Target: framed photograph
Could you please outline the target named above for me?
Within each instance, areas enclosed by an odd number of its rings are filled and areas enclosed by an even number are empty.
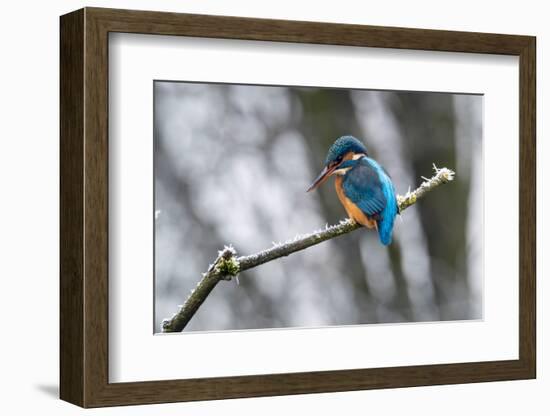
[[[535,146],[535,37],[91,8],[61,16],[61,149],[60,398],[83,407],[93,407],[524,379],[536,377],[535,290],[536,207]]]

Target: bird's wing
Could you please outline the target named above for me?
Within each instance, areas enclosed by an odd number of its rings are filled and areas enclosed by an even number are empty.
[[[362,158],[345,176],[343,182],[344,194],[368,216],[374,216],[382,212],[386,205],[386,199],[384,195],[380,178],[375,166],[371,165],[366,158]]]

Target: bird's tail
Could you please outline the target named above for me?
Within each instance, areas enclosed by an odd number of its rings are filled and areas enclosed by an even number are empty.
[[[377,226],[380,242],[384,245],[389,245],[392,241],[392,234],[394,223],[398,210],[397,205],[396,208],[389,210],[384,211],[382,219],[377,221]]]
[[[392,221],[387,220],[383,220],[377,221],[377,227],[380,241],[382,244],[387,246],[391,243],[392,239],[393,219],[390,220]]]

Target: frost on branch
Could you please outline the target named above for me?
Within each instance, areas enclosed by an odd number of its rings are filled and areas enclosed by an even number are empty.
[[[434,163],[433,167],[435,174],[431,179],[423,178],[424,182],[415,190],[411,192],[410,189],[404,196],[398,195],[397,198],[400,213],[407,208],[417,202],[416,201],[434,188],[442,184],[452,181],[455,175],[455,172],[447,168],[438,169]]]
[[[300,234],[282,243],[273,243],[272,247],[251,255],[238,257],[235,249],[231,246],[225,246],[223,250],[219,251],[216,260],[212,263],[195,288],[191,292],[186,301],[170,319],[162,320],[162,332],[178,332],[182,331],[210,293],[220,280],[238,279],[238,273],[307,248],[333,238],[346,234],[362,226],[350,219],[345,219],[334,225],[325,227],[307,234]],[[400,213],[415,203],[427,193],[442,184],[452,181],[456,173],[448,168],[437,168],[434,163],[433,167],[436,174],[431,178],[423,178],[424,182],[414,191],[408,191],[404,196],[398,195],[397,199]]]

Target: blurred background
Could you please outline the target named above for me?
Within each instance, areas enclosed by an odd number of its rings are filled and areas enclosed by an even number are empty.
[[[251,254],[280,242],[339,221],[347,216],[334,191],[333,179],[313,193],[304,192],[322,167],[328,148],[338,136],[350,134],[362,140],[371,155],[389,171],[399,195],[421,184],[421,176],[432,177],[432,164],[453,169],[457,174],[455,181],[432,192],[395,221],[393,243],[388,247],[381,246],[375,231],[360,230],[247,271],[238,276],[240,283],[221,281],[184,331],[269,328],[482,319],[482,273],[483,209],[482,186],[482,96],[461,94],[280,87],[155,81],[154,88],[155,236],[155,332],[160,332],[161,321],[175,313],[222,247],[231,243],[241,255]]]

